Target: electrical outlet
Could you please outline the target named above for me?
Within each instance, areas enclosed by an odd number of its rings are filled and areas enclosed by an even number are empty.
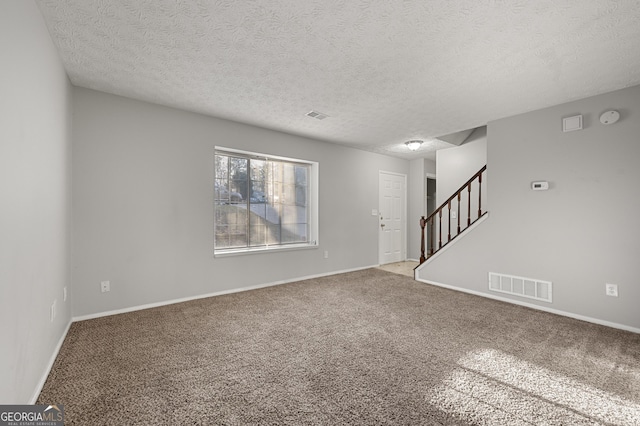
[[[608,284],[608,282],[605,286],[606,290],[606,294],[607,296],[618,297],[618,286],[615,284]]]
[[[66,285],[63,289],[63,301],[65,301],[66,303],[67,297],[67,288]]]
[[[457,212],[453,211],[451,213],[451,219],[457,219]]]
[[[110,290],[110,281],[102,281],[101,284],[101,291],[102,293],[111,291]]]
[[[329,258],[329,252],[325,250],[324,253],[324,257],[325,259]]]

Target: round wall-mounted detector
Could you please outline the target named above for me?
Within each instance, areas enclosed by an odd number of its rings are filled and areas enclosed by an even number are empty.
[[[603,113],[600,117],[600,122],[603,124],[607,125],[616,123],[619,119],[620,118],[620,114],[616,111],[615,110],[611,110]]]

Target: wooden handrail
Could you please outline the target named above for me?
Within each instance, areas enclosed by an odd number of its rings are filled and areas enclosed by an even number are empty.
[[[427,221],[432,218],[432,216],[436,215],[438,211],[442,209],[452,200],[457,197],[458,193],[459,193],[469,185],[480,175],[486,170],[487,166],[485,165],[473,176],[464,184],[448,199],[444,202],[437,208],[434,211],[431,215],[426,218]]]
[[[462,232],[470,226],[483,215],[481,198],[482,196],[482,175],[486,170],[487,166],[485,165],[466,182],[450,197],[437,208],[426,218],[423,215],[420,220],[420,225],[422,234],[420,263],[422,264],[425,260],[458,236]],[[468,193],[467,220],[467,226],[462,230],[460,226],[460,212],[461,194],[466,189]],[[478,178],[478,217],[472,221],[471,217],[471,199],[472,183]],[[451,231],[451,202],[457,198],[457,226],[456,233],[452,238]],[[443,245],[442,238],[442,224],[443,210],[447,207],[447,216],[448,228],[447,240]],[[427,255],[425,257],[425,228],[428,223],[431,232],[430,245]],[[435,245],[435,237],[433,233],[434,223],[437,219],[438,223],[438,245],[436,249]]]

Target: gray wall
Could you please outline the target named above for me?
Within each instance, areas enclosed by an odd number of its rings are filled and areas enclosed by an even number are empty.
[[[70,202],[70,85],[39,11],[32,1],[0,1],[0,51],[3,57],[0,72],[0,192],[2,203],[0,210],[0,363],[0,404],[17,403],[30,403],[43,378],[56,347],[70,320],[70,299],[63,303],[63,287],[68,285],[68,246]],[[50,306],[57,298],[57,316],[52,323],[49,318]]]
[[[142,305],[378,264],[378,219],[370,210],[378,208],[378,170],[408,174],[409,165],[407,161],[318,141],[128,99],[86,89],[74,88],[73,181],[73,205],[74,223],[73,254],[74,316],[81,316]],[[319,249],[292,251],[213,258],[213,154],[215,145],[319,162],[320,181],[319,192],[320,204]],[[99,283],[103,280],[111,280],[111,292],[100,294]],[[322,258],[324,250],[329,250],[329,259]]]
[[[490,218],[420,271],[420,278],[482,293],[487,293],[487,273],[491,271],[553,281],[553,304],[514,297],[512,299],[629,328],[640,329],[640,311],[637,304],[640,299],[640,264],[637,257],[640,252],[640,229],[637,221],[640,202],[638,195],[640,148],[640,90],[639,86],[492,122],[488,126],[488,187],[490,203]],[[584,115],[584,130],[567,133],[561,131],[561,118],[576,114]],[[617,123],[606,127],[598,122],[599,114],[609,109],[617,109],[623,118]],[[537,180],[548,180],[552,187],[547,191],[531,191],[530,183]],[[619,298],[605,296],[605,283],[619,284]]]
[[[465,143],[459,146],[440,150],[436,152],[436,171],[437,179],[436,183],[437,201],[437,206],[440,205],[452,195],[472,176],[487,163],[487,130],[484,126],[474,130]]]
[[[419,158],[410,161],[410,168],[408,180],[408,185],[409,189],[408,194],[407,237],[408,244],[407,259],[418,260],[420,257],[420,250],[421,238],[419,222],[420,218],[424,213],[425,179],[425,159]]]
[[[421,230],[419,225],[420,217],[426,214],[425,210],[426,206],[426,174],[436,175],[436,162],[432,160],[421,158],[410,160],[409,170],[408,185],[409,189],[408,194],[408,212],[407,235],[408,245],[407,258],[413,260],[419,260],[420,256],[421,234]]]
[[[437,174],[436,161],[434,160],[424,159],[424,163],[425,171],[426,174],[435,175]]]
[[[437,160],[436,165],[437,172],[436,189],[436,208],[457,192],[465,183],[487,163],[487,129],[485,125],[473,131],[463,145],[437,151],[436,156]],[[451,218],[452,237],[455,235],[459,219],[462,230],[466,227],[469,210],[468,208],[469,200],[466,192],[461,195],[460,210],[460,218]],[[478,181],[474,181],[472,185],[471,202],[471,221],[477,220],[478,214]],[[488,209],[488,199],[486,187],[488,169],[483,175],[481,208],[483,212]],[[443,234],[442,238],[443,244],[446,242],[448,230],[448,210],[443,210],[442,226]],[[457,199],[451,202],[452,213],[457,211]],[[440,241],[436,230],[435,241]],[[434,225],[437,230],[438,225]]]

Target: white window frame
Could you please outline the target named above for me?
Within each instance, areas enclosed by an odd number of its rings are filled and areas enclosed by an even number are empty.
[[[241,150],[219,146],[215,146],[213,172],[214,170],[214,186],[215,184],[215,156],[217,153],[226,154],[236,154],[252,158],[259,158],[285,161],[295,163],[306,164],[310,166],[309,181],[308,217],[309,223],[309,235],[308,242],[279,245],[271,245],[256,247],[248,247],[216,249],[215,244],[215,210],[213,212],[213,235],[214,257],[224,257],[240,255],[310,249],[317,249],[319,245],[319,213],[319,163],[314,161]],[[212,195],[216,190],[212,187]],[[215,208],[215,201],[211,204]]]

